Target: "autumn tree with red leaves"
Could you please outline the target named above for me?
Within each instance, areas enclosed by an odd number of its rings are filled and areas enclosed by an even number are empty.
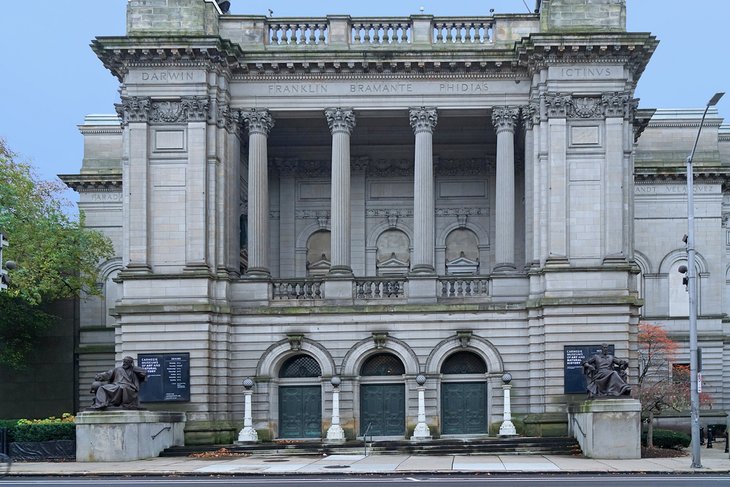
[[[679,344],[672,340],[666,330],[662,326],[642,322],[639,326],[638,342],[639,350],[638,398],[642,405],[642,411],[648,418],[647,447],[653,448],[653,428],[654,416],[669,408],[678,411],[688,410],[690,404],[690,378],[689,369],[674,365]],[[706,404],[710,404],[710,397],[706,393],[701,395],[700,402]]]

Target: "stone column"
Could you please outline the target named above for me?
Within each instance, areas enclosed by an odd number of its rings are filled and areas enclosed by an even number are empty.
[[[431,440],[430,429],[426,423],[425,404],[425,390],[424,385],[426,381],[426,377],[420,373],[416,378],[416,381],[418,385],[418,409],[417,424],[410,440],[415,441]]]
[[[511,387],[510,383],[512,379],[511,374],[507,372],[503,376],[502,381],[503,379],[504,409],[503,422],[500,427],[499,436],[516,436],[516,429],[511,420],[511,402],[510,393]]]
[[[239,433],[238,442],[250,443],[250,442],[258,442],[258,436],[256,431],[252,426],[252,388],[254,384],[253,379],[247,378],[243,381],[244,391],[244,428]]]
[[[515,208],[514,155],[514,131],[520,110],[515,107],[493,107],[492,120],[497,133],[496,175],[495,230],[495,272],[515,270],[514,246],[515,248]]]
[[[355,126],[355,118],[354,111],[350,109],[330,108],[324,112],[332,135],[331,190],[331,252],[332,258],[329,274],[333,276],[352,276],[350,244],[351,238],[350,173],[350,136]]]
[[[268,258],[269,214],[268,176],[267,167],[268,160],[267,151],[267,137],[275,122],[267,110],[252,109],[241,113],[249,133],[248,172],[248,256],[249,262],[248,275],[254,277],[268,277],[270,274]]]
[[[343,429],[340,424],[339,401],[339,388],[341,381],[339,377],[335,376],[330,380],[333,387],[332,408],[332,418],[331,425],[328,429],[327,434],[327,443],[341,443],[345,441],[345,434]]]
[[[437,123],[438,117],[436,108],[419,107],[410,109],[410,123],[414,131],[415,137],[414,184],[414,234],[412,243],[414,251],[411,273],[415,275],[435,275],[434,257],[435,239],[435,215],[433,161],[432,135]]]
[[[539,206],[537,194],[534,190],[536,186],[535,181],[540,179],[536,170],[535,144],[534,127],[538,109],[535,105],[530,104],[522,107],[522,118],[525,130],[525,145],[524,149],[525,165],[525,188],[524,192],[525,204],[525,262],[526,266],[536,265],[538,259],[536,246],[535,243],[536,227],[535,209]]]

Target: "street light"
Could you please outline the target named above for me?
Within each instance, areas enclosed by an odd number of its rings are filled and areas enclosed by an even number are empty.
[[[711,106],[715,106],[725,92],[719,92],[712,97],[706,105],[692,150],[686,161],[687,171],[688,224],[687,245],[687,275],[689,299],[690,370],[691,395],[690,400],[692,456],[692,468],[701,468],[700,451],[699,399],[697,374],[698,370],[697,343],[697,294],[694,239],[694,213],[693,190],[693,173],[692,162],[698,143],[703,125],[708,111]]]

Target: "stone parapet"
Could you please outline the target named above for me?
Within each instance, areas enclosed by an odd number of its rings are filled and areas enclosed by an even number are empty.
[[[569,406],[568,413],[569,434],[577,439],[585,456],[600,459],[637,459],[641,458],[640,440],[641,436],[641,404],[638,400],[630,399],[607,399],[603,400],[586,401],[579,404]]]
[[[626,32],[626,0],[543,0],[542,4],[540,24],[542,32],[600,32],[613,31]]]
[[[177,412],[118,410],[120,411],[96,411],[82,412],[76,416],[76,461],[94,462],[129,461],[157,457],[161,451],[171,446],[182,446],[184,442],[185,413]]]

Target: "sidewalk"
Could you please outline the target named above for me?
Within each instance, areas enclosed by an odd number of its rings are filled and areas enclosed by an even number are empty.
[[[491,455],[450,455],[440,456],[374,455],[289,456],[255,456],[215,459],[181,458],[157,458],[130,462],[82,463],[14,463],[10,475],[26,476],[81,475],[108,476],[135,475],[254,475],[362,474],[470,473],[480,472],[501,473],[629,473],[633,472],[652,473],[730,473],[730,459],[723,446],[712,449],[701,448],[702,469],[690,469],[691,457],[628,460],[596,460],[570,456],[514,455],[497,456]]]

